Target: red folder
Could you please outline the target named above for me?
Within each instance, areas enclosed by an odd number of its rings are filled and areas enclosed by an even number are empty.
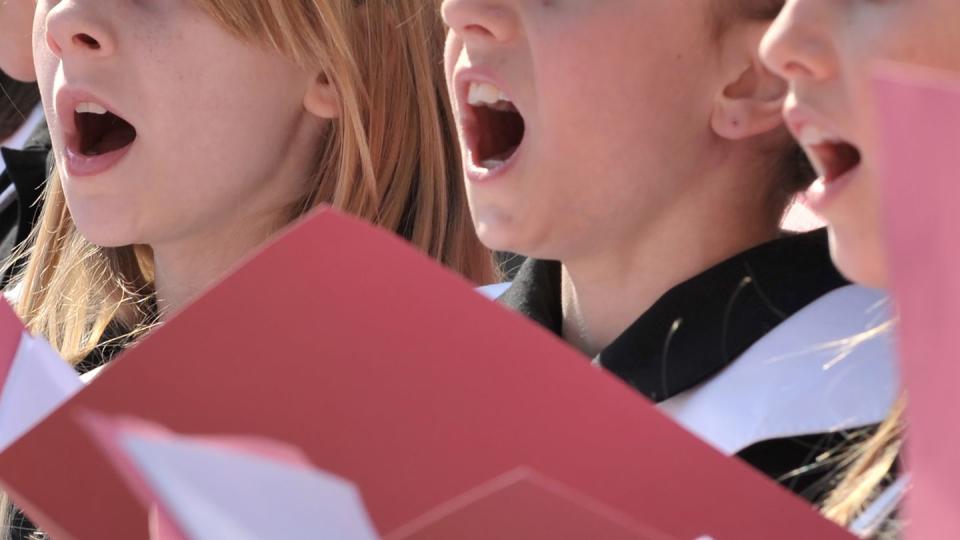
[[[888,248],[893,289],[899,312],[898,331],[904,384],[908,399],[908,437],[907,460],[914,486],[907,501],[909,538],[960,538],[960,469],[956,457],[960,442],[960,430],[955,422],[960,409],[960,257],[958,218],[960,214],[960,75],[902,66],[887,66],[875,84],[882,155]]]
[[[715,539],[849,539],[850,535],[819,517],[811,507],[740,462],[723,456],[680,428],[639,395],[540,328],[478,295],[466,281],[439,267],[390,234],[331,211],[322,211],[293,229],[109,367],[94,382],[0,456],[0,481],[27,513],[56,539],[148,538],[147,513],[79,423],[84,411],[143,418],[184,434],[261,436],[300,448],[315,466],[357,484],[379,534],[390,539],[416,525],[444,527],[429,515],[517,471],[533,471],[531,478],[463,514],[457,530],[489,531],[486,538],[517,538],[488,528],[490,515],[509,510],[517,531],[530,531],[575,507],[577,516],[613,516],[620,529],[657,532],[642,538],[692,540],[707,535]]]
[[[5,381],[14,362],[17,350],[20,343],[21,337],[26,330],[11,307],[7,304],[6,300],[0,297],[0,390]]]

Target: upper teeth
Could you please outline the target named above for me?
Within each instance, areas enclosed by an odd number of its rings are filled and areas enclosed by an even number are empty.
[[[803,127],[798,137],[799,142],[805,146],[814,146],[831,143],[843,143],[842,139],[816,126],[808,124]]]
[[[493,105],[499,102],[511,102],[510,98],[501,90],[495,85],[488,83],[481,83],[475,82],[470,84],[468,98],[468,103],[473,106],[482,105]]]
[[[107,109],[98,104],[89,102],[85,102],[77,104],[75,111],[77,113],[90,113],[100,115],[106,114],[108,112]]]

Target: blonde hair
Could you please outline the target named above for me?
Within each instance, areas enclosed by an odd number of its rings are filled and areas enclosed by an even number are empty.
[[[900,454],[903,442],[903,419],[906,400],[902,397],[894,407],[889,416],[872,436],[846,458],[846,471],[837,487],[830,493],[823,505],[822,509],[824,516],[844,527],[849,528],[870,503],[879,493],[883,485],[888,481]]]
[[[495,280],[492,257],[476,237],[467,209],[452,115],[442,71],[443,28],[436,5],[422,0],[194,0],[231,33],[277,50],[307,69],[319,69],[338,92],[340,111],[319,148],[311,187],[288,217],[292,221],[320,203],[326,203],[400,235],[434,259],[480,284]],[[151,252],[147,247],[99,248],[84,240],[74,225],[56,173],[46,187],[42,212],[25,255],[25,267],[13,283],[18,289],[17,309],[31,330],[46,337],[69,362],[78,363],[99,345],[109,325],[119,324],[124,333],[135,335],[149,325],[153,276]]]
[[[841,458],[837,468],[841,471],[838,483],[827,495],[820,508],[824,516],[848,529],[880,492],[882,488],[890,478],[901,451],[903,440],[904,417],[906,398],[902,395],[892,408],[887,418],[874,433]],[[840,346],[842,350],[835,362],[842,361],[855,347],[893,331],[895,322],[890,320],[858,335],[834,344]]]

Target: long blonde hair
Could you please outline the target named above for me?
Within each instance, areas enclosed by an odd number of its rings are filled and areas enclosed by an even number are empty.
[[[827,495],[821,506],[823,516],[848,529],[867,507],[879,494],[893,473],[903,445],[904,418],[906,406],[906,397],[902,395],[892,408],[888,416],[875,432],[842,456],[838,465],[839,475],[837,484]],[[865,332],[841,342],[841,358],[860,345],[894,331],[895,321],[889,320]]]
[[[453,120],[442,71],[443,28],[436,3],[413,0],[194,0],[229,32],[283,53],[305,68],[319,69],[338,92],[341,111],[318,149],[312,186],[289,216],[290,222],[322,202],[403,236],[428,255],[479,284],[495,280],[492,258],[474,234],[466,204]],[[87,242],[75,228],[57,174],[46,185],[41,216],[24,255],[25,265],[15,282],[18,310],[31,330],[46,337],[69,362],[78,363],[98,346],[110,324],[119,324],[126,333],[135,334],[147,326],[151,310],[145,306],[152,293],[152,256],[147,247],[100,248]]]
[[[850,527],[868,505],[879,493],[882,487],[889,479],[900,455],[903,443],[904,414],[906,399],[902,397],[894,407],[889,416],[873,435],[846,457],[847,466],[846,471],[837,487],[833,489],[824,503],[822,509],[824,516],[844,527]]]

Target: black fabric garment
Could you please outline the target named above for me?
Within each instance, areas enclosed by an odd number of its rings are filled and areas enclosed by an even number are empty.
[[[7,169],[0,176],[0,194],[12,184],[16,191],[16,203],[7,208],[0,209],[0,266],[4,263],[15,248],[25,240],[33,228],[40,211],[39,200],[46,180],[52,170],[51,141],[46,124],[41,124],[21,150],[1,149]],[[4,287],[14,271],[0,277],[0,290]]]
[[[819,231],[787,236],[749,250],[717,265],[668,291],[615,340],[597,355],[594,361],[655,402],[663,401],[705,382],[731,363],[771,330],[804,307],[833,290],[849,284],[834,267],[830,257],[826,231]],[[825,452],[843,447],[856,434],[838,433],[759,443],[741,453],[740,457],[792,490],[810,499],[817,499],[827,488],[833,469],[829,460],[816,461]],[[512,285],[498,300],[562,337],[563,321],[561,302],[561,264],[553,261],[527,260]]]

